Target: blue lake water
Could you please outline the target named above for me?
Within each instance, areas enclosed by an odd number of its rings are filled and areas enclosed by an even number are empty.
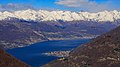
[[[32,66],[33,67],[40,67],[40,66],[45,64],[49,62],[58,58],[58,57],[51,56],[47,56],[42,54],[43,53],[54,51],[60,51],[60,50],[62,51],[66,50],[70,50],[80,45],[81,44],[83,44],[90,41],[90,39],[85,39],[81,40],[64,40],[50,41],[42,42],[30,45],[30,46],[19,48],[10,49],[6,50],[7,52],[11,54],[15,57],[28,64]]]

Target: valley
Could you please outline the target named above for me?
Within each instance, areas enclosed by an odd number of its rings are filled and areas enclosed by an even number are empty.
[[[0,67],[120,67],[120,1],[118,0],[0,0]]]
[[[39,42],[47,41],[52,40],[62,40],[79,39],[91,39],[96,37],[99,36],[99,35],[109,31],[110,30],[118,26],[119,24],[119,22],[111,23],[112,22],[107,22],[101,23],[89,21],[82,21],[66,22],[51,22],[53,21],[46,22],[42,22],[28,21],[22,20],[15,18],[9,20],[7,20],[9,19],[0,21],[0,41],[1,45],[0,43],[0,48],[4,49],[8,49],[12,48],[28,46],[31,44],[33,44]]]

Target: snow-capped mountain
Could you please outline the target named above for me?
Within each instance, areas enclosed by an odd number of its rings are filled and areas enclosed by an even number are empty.
[[[0,20],[4,20],[4,19],[13,17],[14,18],[22,19],[26,20],[41,21],[55,21],[59,20],[66,21],[78,21],[82,20],[87,21],[95,21],[102,22],[107,21],[114,22],[116,20],[120,19],[120,11],[115,10],[113,11],[104,11],[96,13],[82,12],[78,12],[64,11],[54,11],[40,10],[36,11],[38,10],[33,10],[29,9],[27,10],[23,10],[11,12],[6,11],[2,12],[0,12]]]
[[[18,47],[22,47],[28,45],[39,42],[51,40],[58,40],[75,39],[86,39],[93,38],[99,35],[109,31],[110,30],[120,25],[120,12],[115,10],[113,11],[105,11],[96,13],[82,12],[61,11],[55,11],[39,10],[37,11],[29,9],[28,10],[24,10],[11,12],[6,11],[2,12],[0,12],[0,48],[5,49]],[[114,21],[117,20],[117,22]],[[79,21],[82,20],[84,21]],[[103,23],[98,23],[101,22]],[[115,23],[110,23],[113,22]],[[63,22],[64,21],[66,22]]]

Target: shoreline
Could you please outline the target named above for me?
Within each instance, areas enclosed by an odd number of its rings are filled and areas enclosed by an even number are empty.
[[[93,38],[71,38],[73,39],[69,38],[64,38],[66,39],[61,39],[49,40],[43,40],[36,43],[31,44],[29,45],[25,45],[16,47],[10,48],[5,48],[4,50],[14,49],[17,48],[21,48],[25,47],[39,43],[43,42],[52,41],[56,41],[69,40],[80,40],[89,39],[87,40],[91,39],[95,39]]]
[[[44,55],[49,56],[62,57],[68,57],[70,52],[72,51],[51,51],[53,52],[41,53]]]

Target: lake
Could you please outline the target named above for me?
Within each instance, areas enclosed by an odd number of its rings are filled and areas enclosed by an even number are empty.
[[[74,48],[75,48],[81,44],[83,44],[90,41],[90,39],[84,39],[80,40],[63,40],[49,41],[42,42],[30,45],[31,46],[28,46],[20,48],[15,48],[6,50],[7,52],[11,54],[15,57],[28,64],[32,66],[33,67],[40,67],[40,66],[45,64],[58,58],[58,57],[51,56],[47,56],[42,54],[43,53],[54,51],[59,51],[70,50]]]

